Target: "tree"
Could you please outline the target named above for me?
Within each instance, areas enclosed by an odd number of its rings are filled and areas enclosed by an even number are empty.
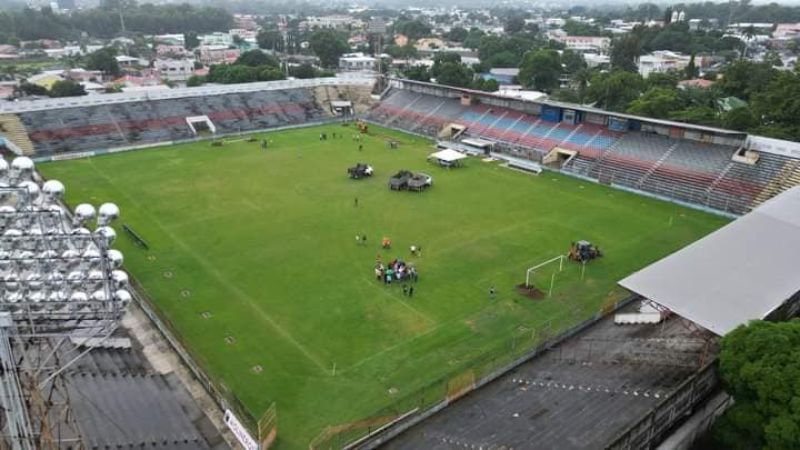
[[[28,81],[23,81],[20,85],[20,91],[26,95],[37,96],[44,96],[49,94],[46,88],[36,84],[26,82]]]
[[[696,66],[695,61],[695,54],[691,54],[690,60],[685,69],[685,78],[690,79],[696,78],[699,74],[699,70]]]
[[[534,52],[527,53],[520,64],[519,81],[523,86],[530,87],[540,91],[549,92],[559,87],[559,81],[562,71],[561,61],[558,53],[553,50],[541,49]]]
[[[741,108],[736,108],[722,114],[721,117],[721,125],[726,128],[741,131],[746,131],[757,126],[757,122],[750,107],[743,107]]]
[[[469,36],[469,32],[465,29],[461,27],[453,27],[447,34],[446,36],[448,40],[458,42],[463,42]]]
[[[461,57],[458,53],[450,52],[439,52],[434,56],[433,63],[431,70],[431,76],[438,78],[440,69],[444,63],[452,63],[456,64],[461,65]]]
[[[746,59],[746,55],[749,45],[750,41],[757,35],[756,30],[754,26],[750,25],[741,32],[744,37],[743,44],[742,59]]]
[[[473,82],[472,87],[473,89],[480,90],[488,92],[496,92],[499,88],[499,83],[494,79],[484,79],[479,77]]]
[[[458,87],[467,88],[471,86],[473,81],[473,73],[470,69],[459,62],[448,62],[441,63],[437,72],[436,81],[440,84]]]
[[[87,94],[84,88],[81,84],[71,80],[60,80],[55,82],[54,82],[49,91],[48,95],[51,97],[65,97],[82,96]]]
[[[341,34],[331,29],[318,30],[313,32],[309,40],[310,48],[319,59],[323,67],[337,67],[339,57],[350,49],[345,37]]]
[[[120,67],[116,59],[116,49],[112,47],[107,47],[98,50],[88,55],[86,61],[86,68],[90,70],[98,70],[108,75],[114,76],[118,76],[122,73]]]
[[[800,123],[797,118],[800,117],[800,76],[792,72],[780,72],[759,92],[752,96],[751,106],[754,116],[760,119],[762,125],[757,131],[764,134],[785,139],[800,140]]]
[[[800,405],[797,401],[797,394],[800,390],[800,321],[778,322],[754,321],[747,325],[739,327],[724,337],[721,342],[719,373],[725,390],[734,397],[735,403],[713,427],[713,436],[722,446],[733,450],[758,448],[773,449],[785,449],[800,448]]]
[[[637,99],[633,100],[627,108],[627,112],[631,114],[639,115],[656,118],[668,118],[670,113],[680,108],[681,104],[677,92],[673,89],[659,87],[655,87],[647,91]]]
[[[512,16],[507,19],[504,25],[504,29],[505,33],[510,35],[522,32],[525,26],[525,21],[522,17],[516,16]]]
[[[610,73],[600,73],[595,75],[592,80],[587,89],[587,98],[591,101],[596,103],[598,107],[616,111],[624,111],[631,102],[639,97],[644,88],[645,83],[641,76],[637,73],[629,72],[621,70],[617,70]]]
[[[417,81],[430,82],[431,78],[431,74],[427,67],[422,65],[410,67],[403,71],[403,76],[408,79]]]
[[[571,50],[564,50],[561,55],[561,62],[564,68],[567,73],[573,74],[587,67],[587,64],[582,54],[575,52]]]
[[[720,88],[725,95],[734,96],[747,100],[765,88],[777,75],[777,71],[768,64],[758,63],[747,61],[736,61],[726,67],[723,72],[723,76],[720,82],[718,83]]]
[[[474,27],[470,29],[470,30],[467,36],[462,43],[466,48],[474,49],[478,49],[485,34],[481,29]]]
[[[678,83],[681,79],[675,71],[671,71],[667,72],[656,72],[650,73],[646,79],[646,83],[649,88],[660,87],[672,89],[676,88]]]
[[[252,67],[266,66],[275,67],[279,67],[280,63],[276,58],[256,49],[247,51],[241,54],[234,64],[244,65]]]
[[[257,35],[256,38],[259,48],[281,52],[285,51],[285,48],[283,36],[279,30],[265,30],[260,31]]]
[[[431,27],[426,23],[419,20],[399,19],[394,23],[393,28],[396,33],[399,33],[404,35],[411,39],[418,39],[427,36],[431,34]]]
[[[196,48],[200,45],[200,42],[196,32],[188,32],[184,34],[184,47],[188,50],[192,50]]]
[[[634,34],[628,34],[613,41],[611,51],[610,60],[612,68],[633,72],[638,71],[637,62],[638,58],[641,53],[641,43],[639,37]]]
[[[205,77],[196,75],[192,75],[187,79],[186,86],[189,87],[195,87],[203,85],[206,82]]]
[[[606,36],[609,34],[601,28],[595,25],[572,20],[568,20],[563,27],[563,30],[570,36]]]

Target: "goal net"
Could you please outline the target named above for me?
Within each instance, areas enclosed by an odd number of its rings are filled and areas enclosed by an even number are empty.
[[[527,269],[525,275],[525,283],[519,287],[528,291],[531,296],[550,297],[553,291],[557,286],[560,276],[564,269],[564,265],[565,255],[559,255],[537,264]]]

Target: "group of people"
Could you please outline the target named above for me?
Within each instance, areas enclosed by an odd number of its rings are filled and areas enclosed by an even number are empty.
[[[395,281],[401,282],[406,281],[416,282],[418,279],[418,274],[416,268],[412,265],[408,264],[400,259],[396,259],[392,261],[387,265],[383,264],[379,256],[374,270],[376,278],[376,280],[384,282],[386,284],[390,284]]]

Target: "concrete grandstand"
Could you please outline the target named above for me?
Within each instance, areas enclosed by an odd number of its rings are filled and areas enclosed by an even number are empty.
[[[0,106],[0,134],[23,154],[39,157],[75,152],[93,151],[194,139],[199,133],[194,123],[204,122],[209,125],[202,128],[212,135],[224,135],[278,127],[294,126],[331,119],[335,113],[330,103],[345,100],[357,105],[354,112],[364,111],[371,101],[372,78],[351,77],[342,79],[302,80],[290,82],[254,83],[254,86],[242,86],[202,89],[179,89],[174,92],[143,95],[114,94],[100,100],[90,98],[66,101],[23,102]]]
[[[532,160],[568,174],[627,189],[733,215],[743,214],[772,196],[800,182],[800,146],[795,143],[763,138],[733,131],[613,113],[582,106],[551,102],[531,102],[504,98],[485,93],[404,80],[392,80],[392,90],[366,115],[369,119],[384,125],[439,138],[453,137],[447,132],[454,125],[463,130],[455,138],[477,138],[494,141],[502,153]]]

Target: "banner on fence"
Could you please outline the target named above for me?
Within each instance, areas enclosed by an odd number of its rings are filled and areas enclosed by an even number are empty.
[[[236,417],[231,410],[226,410],[224,414],[224,422],[233,433],[241,445],[247,450],[259,450],[259,446],[255,439],[252,438],[247,430]]]

